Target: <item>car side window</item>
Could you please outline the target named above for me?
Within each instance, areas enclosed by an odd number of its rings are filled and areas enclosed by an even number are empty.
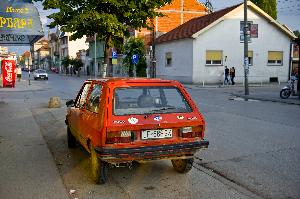
[[[92,112],[97,113],[99,112],[99,108],[101,95],[102,85],[94,85],[94,87],[90,95],[88,100],[87,101],[86,109]]]
[[[84,107],[86,100],[89,89],[91,85],[90,83],[86,83],[83,88],[80,94],[79,94],[75,104],[75,107],[80,108],[84,108]]]

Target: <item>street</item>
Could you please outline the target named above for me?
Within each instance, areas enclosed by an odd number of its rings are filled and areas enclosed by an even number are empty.
[[[18,82],[15,89],[0,88],[0,110],[2,118],[0,120],[0,199],[21,198],[168,198],[268,198],[281,199],[286,198],[295,199],[300,197],[300,139],[299,130],[300,106],[267,101],[253,100],[244,101],[234,97],[231,93],[242,93],[243,86],[202,88],[194,85],[186,85],[187,90],[192,96],[198,107],[205,117],[207,126],[206,137],[210,142],[209,148],[196,154],[194,168],[187,174],[178,174],[173,169],[170,161],[165,160],[146,163],[134,164],[132,168],[110,168],[108,183],[104,185],[95,185],[91,180],[89,164],[89,155],[81,146],[74,149],[67,149],[66,128],[64,121],[66,109],[65,100],[74,98],[76,94],[86,77],[67,76],[55,74],[49,74],[49,81],[32,81],[28,86],[28,80],[24,79]],[[54,109],[47,108],[48,102],[51,96],[59,96],[62,100],[62,107]],[[250,92],[261,91],[262,88],[250,87]],[[275,88],[266,86],[265,91]]]

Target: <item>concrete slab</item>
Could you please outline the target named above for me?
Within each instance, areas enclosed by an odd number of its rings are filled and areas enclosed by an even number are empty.
[[[1,115],[0,122],[0,196],[1,199],[47,198],[56,199],[69,198],[64,185],[62,181],[51,154],[41,134],[39,129],[34,120],[30,109],[20,102],[1,101],[0,106],[0,111]]]

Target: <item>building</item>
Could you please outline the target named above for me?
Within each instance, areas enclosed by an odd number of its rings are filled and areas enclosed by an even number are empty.
[[[144,38],[146,44],[152,44],[153,39],[159,36],[168,32],[193,18],[199,17],[207,14],[207,8],[202,4],[196,0],[174,0],[170,3],[157,10],[165,16],[159,17],[155,17],[157,18],[148,21],[149,24],[154,27],[153,31],[144,28],[140,31],[136,31],[135,36]]]
[[[83,68],[81,69],[80,69],[79,73],[86,75],[87,75],[87,68],[89,61],[89,57],[87,55],[87,50],[80,50],[76,53],[76,57],[79,61],[80,59],[83,64]]]
[[[191,20],[156,39],[157,77],[179,80],[183,82],[196,83],[222,83],[224,76],[223,74],[225,66],[236,68],[236,82],[243,83],[244,77],[244,69],[243,65],[244,55],[243,31],[244,23],[244,4],[240,4],[200,17]],[[248,1],[248,20],[250,28],[249,45],[248,55],[250,68],[249,79],[250,83],[254,82],[287,81],[289,76],[289,69],[291,62],[290,56],[291,54],[291,40],[295,38],[295,35],[272,18],[250,1]]]
[[[105,43],[102,41],[98,40],[97,39],[95,44],[95,37],[93,36],[89,37],[87,37],[86,41],[88,44],[89,48],[86,54],[86,59],[85,70],[85,74],[90,75],[95,75],[95,72],[97,76],[100,75],[102,75],[103,71],[104,55],[105,47]]]
[[[49,65],[50,63],[50,68],[56,69],[54,70],[59,70],[60,66],[59,49],[59,42],[57,33],[50,33],[49,31],[48,35],[49,47],[49,54],[50,58]]]
[[[186,22],[194,18],[206,15],[208,12],[208,10],[203,4],[196,0],[173,0],[171,3],[164,6],[157,10],[157,12],[163,13],[164,17],[157,17],[154,19],[149,19],[148,22],[153,28],[153,31],[149,30],[145,28],[141,29],[141,31],[135,31],[134,36],[143,38],[145,44],[145,48],[146,52],[148,65],[154,65],[150,62],[155,62],[155,54],[153,54],[155,47],[153,43],[154,39],[161,35],[166,33]]]
[[[41,68],[44,66],[44,63],[42,63],[42,59],[43,59],[49,54],[48,43],[48,39],[44,37],[42,38],[33,44],[30,48],[32,60],[32,66],[29,66],[34,69]]]
[[[60,61],[67,57],[74,59],[78,56],[77,55],[76,53],[80,50],[86,50],[88,49],[88,45],[86,42],[86,38],[85,36],[79,39],[74,40],[70,40],[70,36],[73,34],[66,32],[61,32],[59,35],[59,53]],[[62,71],[62,68],[60,68],[60,71]],[[60,65],[61,67],[61,64]]]
[[[291,75],[294,75],[298,73],[299,59],[299,45],[295,44],[293,48],[292,64],[291,73]]]
[[[85,36],[79,39],[74,40],[70,40],[70,36],[73,34],[66,32],[61,32],[59,36],[60,44],[60,55],[61,59],[65,57],[74,58],[72,59],[76,58],[76,53],[80,50],[84,50],[88,49],[88,44],[84,41],[86,41],[86,37]]]

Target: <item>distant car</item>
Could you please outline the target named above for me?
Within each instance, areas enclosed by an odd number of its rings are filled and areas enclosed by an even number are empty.
[[[34,80],[40,79],[47,80],[48,80],[48,75],[46,71],[42,69],[37,69],[33,72]]]
[[[88,80],[84,83],[75,100],[69,100],[66,104],[68,107],[66,118],[68,147],[71,148],[75,147],[78,141],[91,155],[91,171],[93,179],[96,183],[105,183],[107,179],[107,173],[109,166],[131,165],[133,161],[148,161],[160,159],[170,159],[175,170],[181,173],[186,173],[192,169],[194,158],[194,154],[199,150],[208,147],[209,142],[204,139],[205,123],[204,118],[181,83],[173,80],[150,79],[134,78],[114,78],[106,79]]]
[[[53,73],[57,73],[58,75],[59,71],[58,68],[54,67],[52,67],[51,70]]]

